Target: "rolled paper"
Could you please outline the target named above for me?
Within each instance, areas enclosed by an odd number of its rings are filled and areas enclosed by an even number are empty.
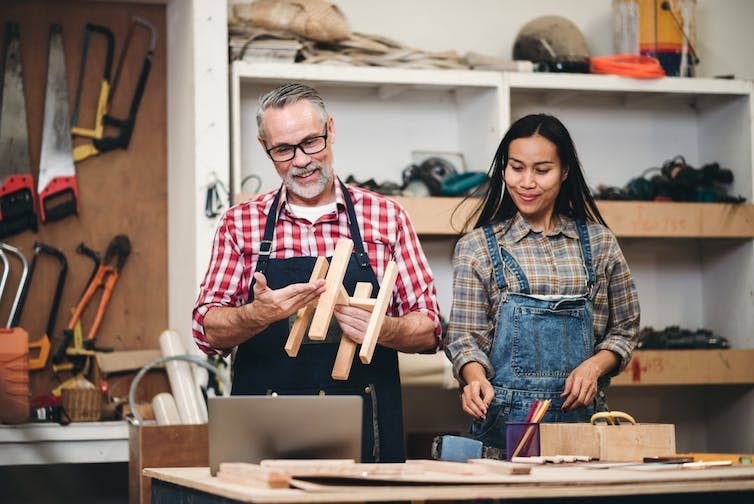
[[[181,420],[181,424],[199,424],[207,422],[206,405],[202,397],[198,395],[191,368],[189,362],[173,360],[165,363],[171,389]],[[177,331],[166,330],[160,336],[160,345],[163,356],[187,355]]]
[[[171,394],[166,392],[155,395],[152,401],[152,406],[155,417],[157,421],[158,425],[172,425],[181,424],[181,418],[177,408],[175,400]]]

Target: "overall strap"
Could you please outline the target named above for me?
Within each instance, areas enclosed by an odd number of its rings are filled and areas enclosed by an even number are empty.
[[[341,187],[349,219],[349,227],[355,250],[355,255],[359,265],[362,269],[371,268],[368,255],[365,250],[358,224],[358,221],[355,212],[354,206],[349,193],[345,184],[338,178],[338,182]]]
[[[507,288],[507,283],[504,276],[504,271],[501,254],[502,250],[494,236],[494,233],[491,225],[486,225],[482,227],[493,265],[493,270],[498,288],[502,291]]]
[[[596,281],[596,274],[595,274],[592,262],[592,254],[587,225],[583,219],[577,219],[576,222],[584,262],[584,266],[587,274],[587,286],[590,298],[592,293],[593,287]]]

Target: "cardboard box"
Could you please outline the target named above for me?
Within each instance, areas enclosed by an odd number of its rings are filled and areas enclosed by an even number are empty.
[[[207,424],[189,425],[146,425],[138,426],[129,424],[129,504],[149,504],[151,500],[151,479],[142,474],[144,468],[175,467],[208,467],[208,433]]]
[[[641,461],[646,456],[671,455],[676,453],[675,434],[675,424],[656,424],[646,423],[614,425],[594,425],[587,423],[541,423],[540,428],[540,452],[543,456],[566,455],[587,455],[602,461]]]

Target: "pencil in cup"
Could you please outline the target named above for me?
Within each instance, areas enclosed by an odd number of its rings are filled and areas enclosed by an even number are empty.
[[[532,448],[538,453],[538,440],[534,440],[538,425],[544,417],[551,404],[550,400],[539,401],[535,400],[527,416],[527,422],[509,422],[506,427],[510,433],[517,434],[524,428],[520,436],[513,436],[506,441],[509,447],[513,444],[510,443],[518,437],[518,441],[515,444],[515,448],[512,452],[508,448],[509,459],[519,456],[523,453],[531,453]],[[532,443],[535,443],[534,447],[531,447]]]

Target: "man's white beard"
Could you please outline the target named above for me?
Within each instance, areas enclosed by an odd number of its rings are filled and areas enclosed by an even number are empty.
[[[333,173],[331,169],[319,163],[310,163],[308,166],[301,168],[292,167],[285,179],[285,184],[288,190],[297,196],[304,199],[312,199],[322,194],[332,178]],[[296,178],[297,176],[314,171],[319,169],[320,173],[319,182],[316,184],[300,184]]]

